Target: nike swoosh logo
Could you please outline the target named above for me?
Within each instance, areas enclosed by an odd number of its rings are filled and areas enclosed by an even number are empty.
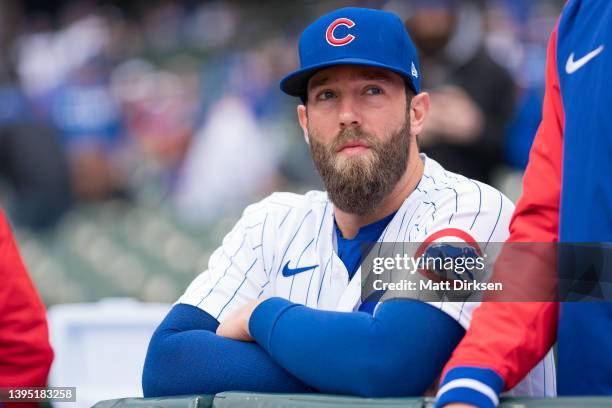
[[[303,272],[316,268],[318,265],[309,266],[305,267],[297,268],[289,268],[289,260],[284,266],[282,271],[282,275],[285,277],[289,277],[300,273]]]
[[[574,53],[571,53],[567,61],[565,69],[568,74],[572,74],[578,70],[602,52],[604,48],[604,45],[601,45],[578,60],[574,60]]]

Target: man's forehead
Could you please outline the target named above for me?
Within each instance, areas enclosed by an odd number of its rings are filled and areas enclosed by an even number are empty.
[[[382,68],[365,66],[351,65],[340,65],[336,66],[325,68],[314,74],[309,80],[308,85],[308,89],[310,89],[327,84],[331,82],[346,78],[354,80],[375,80],[395,82],[399,83],[403,82],[401,76],[389,70]]]

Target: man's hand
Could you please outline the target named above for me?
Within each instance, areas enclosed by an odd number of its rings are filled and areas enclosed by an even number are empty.
[[[461,88],[454,86],[446,86],[430,92],[431,105],[423,131],[419,138],[419,142],[424,146],[429,146],[444,142],[457,145],[472,143],[481,133],[485,124],[485,119],[482,111],[472,98]]]
[[[251,302],[241,309],[224,320],[218,327],[216,331],[217,335],[228,338],[241,341],[254,341],[249,331],[249,320],[255,308],[266,299],[262,298]]]

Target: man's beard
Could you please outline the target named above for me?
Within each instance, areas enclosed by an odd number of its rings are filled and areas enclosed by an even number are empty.
[[[407,117],[403,126],[398,130],[392,133],[390,138],[385,142],[379,140],[372,135],[358,128],[348,128],[341,131],[329,147],[319,142],[316,134],[309,128],[310,142],[310,148],[315,166],[320,174],[329,196],[334,205],[343,211],[361,216],[373,213],[376,208],[394,188],[406,170],[409,156],[410,142],[410,123]],[[350,139],[363,141],[369,145],[369,152],[360,155],[341,157],[338,148]]]

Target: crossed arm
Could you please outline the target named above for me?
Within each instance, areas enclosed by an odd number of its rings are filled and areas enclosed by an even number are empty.
[[[255,301],[224,321],[221,325],[207,313],[195,307],[183,304],[176,305],[153,335],[148,351],[143,374],[143,390],[145,396],[156,396],[201,393],[214,393],[233,390],[267,392],[320,392],[356,395],[370,397],[422,395],[435,380],[464,333],[464,329],[445,313],[423,302],[404,300],[393,300],[383,303],[374,315],[363,312],[333,312],[317,310],[293,303],[281,298],[271,298],[264,301]]]
[[[150,342],[143,371],[142,385],[144,397],[190,394],[214,394],[224,391],[234,390],[268,392],[313,392],[310,388],[286,371],[270,358],[265,351],[255,343],[239,341],[220,336],[215,333],[219,324],[215,318],[195,306],[178,303],[169,313],[154,333]]]

